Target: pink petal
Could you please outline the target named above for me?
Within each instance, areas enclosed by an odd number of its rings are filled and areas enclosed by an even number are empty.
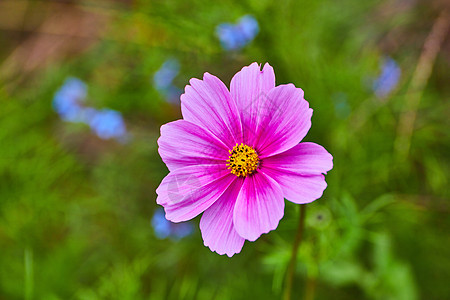
[[[236,229],[240,236],[251,241],[256,240],[261,234],[266,233],[276,228],[284,213],[284,200],[280,186],[271,178],[260,172],[259,172],[245,178],[241,191],[238,196],[234,210],[233,221]]]
[[[252,142],[255,138],[255,130],[257,126],[257,117],[260,111],[259,109],[266,100],[269,91],[275,87],[275,75],[272,67],[266,63],[262,71],[259,65],[255,62],[249,66],[242,68],[242,70],[235,74],[231,81],[230,88],[232,98],[236,101],[244,128],[244,138],[247,143],[252,144]]]
[[[286,85],[281,85],[276,87],[270,91],[259,109],[257,125],[255,131],[258,138],[255,144],[256,149],[261,158],[267,157],[273,155],[283,152],[295,146],[305,137],[311,126],[312,109],[309,108],[309,104],[303,97],[303,91],[291,84]]]
[[[197,125],[183,120],[178,120],[161,126],[161,136],[158,140],[159,147],[158,151],[162,159],[170,171],[183,167],[192,165],[221,163],[225,164],[226,159],[229,157],[228,148],[210,133]]]
[[[221,165],[213,164],[211,165],[201,165],[189,166],[177,169],[169,173],[162,181],[156,191],[158,195],[157,199],[157,203],[163,206],[165,210],[167,219],[174,222],[179,222],[189,220],[200,214],[213,204],[223,193],[234,180],[236,176],[231,174],[226,168],[225,164]]]
[[[186,85],[185,92],[181,97],[181,107],[183,118],[187,121],[194,123],[210,132],[220,140],[226,144],[229,149],[232,149],[235,144],[242,142],[242,127],[236,103],[232,99],[230,93],[225,85],[216,77],[208,73],[205,73],[202,81],[194,78],[190,80],[190,85]]]
[[[302,175],[298,173],[288,172],[280,170],[268,168],[267,167],[263,169],[265,174],[276,180],[283,192],[284,197],[290,201],[299,204],[309,203],[321,197],[327,185],[324,175]]]
[[[230,257],[240,252],[243,246],[245,239],[240,236],[235,229],[233,223],[233,211],[235,206],[236,200],[244,180],[236,178],[235,180],[215,203],[204,212],[200,222],[200,227],[205,246],[221,255],[226,254]]]
[[[304,142],[284,152],[264,159],[261,166],[287,172],[291,172],[302,175],[317,175],[331,170],[333,166],[333,158],[329,152],[323,147],[317,144],[308,142]]]

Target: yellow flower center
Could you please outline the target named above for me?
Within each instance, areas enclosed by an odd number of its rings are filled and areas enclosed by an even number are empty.
[[[234,174],[239,177],[245,177],[251,174],[256,170],[259,165],[259,158],[256,152],[252,147],[245,145],[242,142],[240,145],[236,144],[231,151],[229,150],[230,155],[226,165],[230,169],[232,174]]]

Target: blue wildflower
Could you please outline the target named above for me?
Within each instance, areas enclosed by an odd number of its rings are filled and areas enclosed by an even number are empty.
[[[242,47],[242,43],[239,39],[239,35],[236,32],[234,25],[229,23],[222,23],[224,24],[219,24],[216,29],[217,36],[218,36],[222,46],[225,50],[231,50],[238,49]]]
[[[96,109],[89,107],[84,107],[79,114],[79,118],[80,122],[84,123],[89,125],[97,114],[98,114],[98,111]]]
[[[84,106],[83,103],[87,95],[87,88],[84,82],[76,78],[71,77],[66,79],[61,88],[55,93],[52,104],[54,109],[60,116],[63,121],[82,123],[88,124],[95,133],[102,139],[109,139],[114,138],[121,142],[126,142],[127,134],[124,122],[121,113],[110,109],[97,110],[93,108]]]
[[[183,91],[177,87],[173,86],[170,86],[165,92],[166,100],[171,103],[179,103],[180,101],[180,96],[182,95]]]
[[[241,34],[244,38],[244,39],[247,43],[253,40],[259,32],[259,25],[257,21],[254,17],[249,15],[246,15],[240,18],[238,25],[237,23],[237,27],[241,33]]]
[[[153,82],[154,86],[161,94],[165,96],[165,97],[168,102],[177,103],[179,102],[179,98],[182,94],[182,90],[178,88],[173,85],[173,81],[178,74],[180,70],[180,66],[179,62],[175,59],[169,59],[164,62],[160,69],[154,74],[153,78]]]
[[[81,100],[85,99],[87,94],[87,87],[85,83],[81,80],[77,78],[73,77],[68,77],[65,81],[63,85],[59,91],[63,93],[69,97]]]
[[[105,139],[110,139],[114,138],[120,141],[125,141],[127,134],[125,124],[122,117],[121,113],[117,111],[110,109],[101,109],[103,110],[93,112],[92,115],[88,116],[89,120],[89,124],[91,128],[100,138]]]
[[[216,33],[219,39],[222,46],[225,50],[238,50],[242,48],[252,41],[255,38],[259,31],[259,26],[257,21],[254,17],[249,15],[245,15],[239,19],[236,25],[229,23],[225,23],[219,24],[216,28]]]
[[[158,208],[154,214],[151,222],[155,232],[155,235],[160,239],[164,239],[169,237],[175,239],[180,239],[185,237],[193,233],[193,228],[192,224],[187,222],[179,223],[174,223],[169,221],[165,218],[165,214],[163,208]]]
[[[153,81],[155,88],[159,91],[164,91],[169,88],[172,84],[173,81],[178,74],[180,69],[180,66],[178,61],[174,59],[170,59],[166,61],[165,61],[159,70],[154,74]]]
[[[82,108],[80,104],[86,97],[87,89],[86,84],[82,81],[76,78],[71,77],[66,79],[64,83],[60,89],[55,93],[53,100],[53,106],[54,110],[58,113],[63,120],[71,122],[80,122],[80,113],[82,112]]]
[[[381,67],[381,73],[378,78],[374,80],[372,88],[374,92],[378,97],[382,98],[388,95],[397,85],[400,79],[401,74],[401,70],[397,63],[391,58],[386,58],[383,63]]]

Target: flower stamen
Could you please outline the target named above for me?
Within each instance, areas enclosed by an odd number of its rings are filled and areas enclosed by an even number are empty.
[[[231,170],[230,172],[235,175],[239,177],[245,177],[255,172],[259,165],[259,158],[256,152],[252,147],[242,144],[234,146],[232,150],[229,150],[230,155],[227,161],[227,169]]]

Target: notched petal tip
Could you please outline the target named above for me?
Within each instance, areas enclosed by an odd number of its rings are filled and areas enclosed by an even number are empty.
[[[257,63],[258,62],[254,62],[252,63],[248,66],[244,67],[244,68],[248,67],[249,68],[259,68],[257,69],[261,70],[261,64]]]
[[[261,73],[270,73],[274,74],[274,70],[272,66],[267,62],[263,64],[264,63],[260,63],[254,62],[248,66],[241,68],[243,69],[245,68],[256,69]]]
[[[278,222],[277,220],[276,224],[274,223],[272,227],[266,230],[254,235],[246,235],[246,239],[251,242],[255,242],[258,239],[264,234],[268,234],[269,233],[277,228],[281,219]]]
[[[241,252],[243,247],[241,247],[238,251],[237,249],[233,251],[222,251],[210,245],[209,246],[205,240],[204,242],[204,246],[208,247],[210,250],[211,251],[216,253],[220,255],[226,255],[231,258],[233,256]]]
[[[302,88],[296,87],[297,91],[300,92],[301,96],[302,99],[308,103],[309,106],[309,101],[307,101],[304,97],[304,90]]]
[[[264,65],[263,70],[267,68],[268,69],[274,70],[273,69],[273,68],[267,61]]]
[[[157,195],[156,202],[159,206],[160,205],[164,207],[167,203],[168,204],[167,198],[162,195],[164,195],[164,191],[163,193],[160,188],[159,186],[156,190]]]
[[[186,88],[188,87],[193,88],[193,86],[197,84],[202,84],[200,83],[204,80],[196,78],[191,78],[189,81],[189,85],[186,86]]]
[[[189,82],[190,84],[187,84],[184,89],[184,93],[180,95],[180,102],[183,104],[186,100],[187,96],[188,98],[189,92],[190,94],[193,90],[193,89],[191,85],[190,86],[192,78]]]
[[[268,72],[271,67],[269,66],[267,62],[262,69],[262,63],[260,63],[254,62],[250,64],[250,65],[242,67],[240,71],[238,73],[242,71],[251,71],[253,72],[258,71],[261,73],[265,72],[264,71],[265,68]],[[266,67],[266,66],[268,66],[267,70]],[[273,69],[272,70],[273,72]]]
[[[206,72],[203,75],[203,80],[212,79],[216,79],[220,80],[217,76],[210,74],[212,73]]]
[[[164,202],[161,197],[158,195],[156,199],[156,203],[159,205],[163,206],[165,204],[165,200]]]

